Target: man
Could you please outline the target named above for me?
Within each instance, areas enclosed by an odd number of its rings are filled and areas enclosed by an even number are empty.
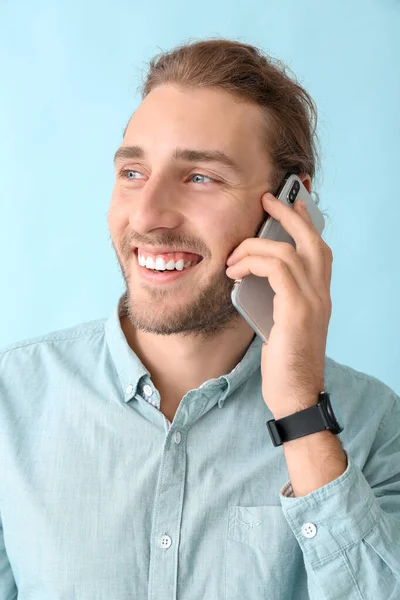
[[[101,600],[187,600],[386,599],[400,597],[400,397],[381,382],[324,356],[331,309],[330,290],[332,254],[300,204],[290,209],[273,197],[285,173],[297,172],[310,192],[316,163],[312,102],[307,93],[278,66],[253,47],[228,40],[211,40],[182,46],[152,61],[140,105],[130,120],[115,156],[116,177],[108,219],[111,238],[127,287],[111,317],[9,346],[1,355],[0,404],[1,457],[0,504],[3,531],[0,552],[0,600],[15,598]],[[233,307],[229,296],[234,282],[250,273],[268,278],[274,290],[274,327],[265,345]],[[310,432],[311,417],[327,399],[323,392],[330,394],[345,426],[342,432],[322,425]],[[267,213],[278,220],[296,242],[296,247],[254,237]],[[265,423],[275,421],[282,438],[273,440]],[[302,432],[295,416],[302,414]]]

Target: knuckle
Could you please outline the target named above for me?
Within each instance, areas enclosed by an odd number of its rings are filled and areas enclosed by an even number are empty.
[[[329,322],[332,311],[332,303],[331,298],[329,294],[322,297],[317,295],[314,298],[312,304],[312,310],[315,317],[321,319],[325,322],[326,317]]]
[[[275,257],[271,259],[271,263],[272,262],[274,268],[281,271],[287,271],[289,268],[285,260],[279,257]]]
[[[320,257],[325,260],[328,256],[329,259],[329,252],[331,252],[330,248],[329,247],[320,236],[317,236],[313,238],[312,243],[313,247]]]
[[[311,244],[317,248],[321,249],[322,252],[323,247],[326,245],[324,241],[318,233],[311,236]]]
[[[296,250],[293,245],[287,242],[281,242],[281,246],[283,255],[288,257],[289,258],[290,258],[296,255]]]
[[[333,261],[333,253],[331,248],[326,243],[325,245],[325,251],[327,259],[332,263]]]

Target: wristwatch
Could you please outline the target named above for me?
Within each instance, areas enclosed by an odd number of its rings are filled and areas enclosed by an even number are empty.
[[[279,446],[286,442],[317,432],[324,430],[329,430],[335,434],[341,433],[344,428],[339,408],[331,395],[328,392],[324,391],[319,394],[318,404],[277,420],[273,419],[266,422],[274,446]]]

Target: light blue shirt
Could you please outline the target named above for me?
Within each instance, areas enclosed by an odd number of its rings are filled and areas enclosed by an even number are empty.
[[[256,336],[239,364],[229,373],[207,381],[184,395],[171,425],[159,409],[160,397],[149,372],[127,344],[119,320],[119,304],[108,319],[101,319],[8,346],[0,356],[0,600],[168,600],[394,600],[400,598],[400,398],[379,380],[326,358],[325,389],[335,397],[345,425],[340,437],[348,458],[348,468],[339,478],[303,497],[291,497],[283,446],[273,447],[265,422],[273,417],[261,396],[261,340]]]

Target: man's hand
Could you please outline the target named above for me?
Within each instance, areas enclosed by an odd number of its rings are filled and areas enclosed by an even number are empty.
[[[273,310],[274,324],[267,344],[263,344],[261,364],[263,398],[276,420],[318,403],[318,393],[324,390],[324,370],[326,346],[329,322],[332,308],[330,290],[333,257],[331,250],[314,227],[306,209],[298,200],[291,209],[268,193],[261,198],[264,209],[279,222],[296,243],[296,249],[288,243],[256,238],[247,238],[234,251],[227,262],[229,266],[226,272],[232,279],[240,279],[251,273],[260,277],[267,277],[275,293]]]

